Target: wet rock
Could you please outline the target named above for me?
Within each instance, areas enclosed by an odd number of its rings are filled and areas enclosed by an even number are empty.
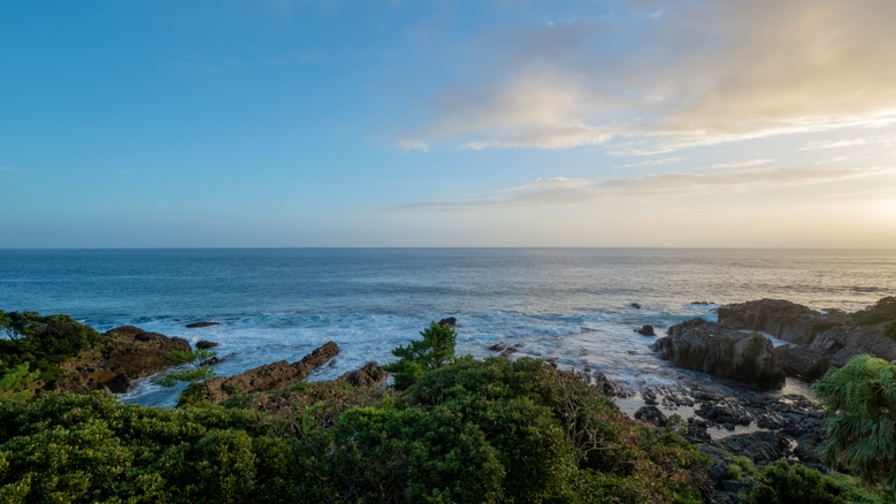
[[[378,386],[384,382],[388,375],[376,362],[370,362],[361,368],[344,374],[337,378],[337,381],[342,381],[350,384],[356,387],[363,388],[372,388]]]
[[[200,363],[201,366],[212,366],[220,364],[223,360],[217,357],[218,356],[214,356],[210,358],[205,360]]]
[[[748,434],[734,435],[725,438],[718,441],[719,446],[736,455],[743,455],[749,458],[755,463],[763,465],[773,462],[787,455],[789,447],[789,441],[778,433],[763,431]]]
[[[518,352],[519,351],[517,346],[508,346],[502,351],[501,356],[504,357],[508,357],[514,353]]]
[[[492,351],[499,352],[505,350],[508,346],[504,343],[502,342],[489,346],[487,350]]]
[[[598,389],[602,391],[604,395],[611,397],[628,398],[634,396],[635,392],[621,383],[616,382],[607,377],[604,373],[600,372],[595,377],[595,383]]]
[[[641,328],[635,331],[644,336],[656,336],[656,334],[653,326],[648,324],[646,324],[641,327]]]
[[[643,307],[638,303],[631,303],[629,306],[635,309],[640,309]]]
[[[133,389],[133,384],[130,378],[124,373],[118,373],[111,379],[105,383],[111,392],[121,394],[129,392]]]
[[[197,322],[186,324],[185,328],[201,328],[219,325],[219,322],[209,321],[200,321],[202,322]]]
[[[658,404],[655,392],[648,388],[646,388],[641,391],[641,395],[646,405],[656,405]]]
[[[664,427],[667,423],[667,419],[660,409],[655,406],[649,405],[640,408],[634,415],[635,419],[661,427]]]
[[[675,365],[719,377],[746,381],[769,382],[783,382],[785,374],[775,359],[771,342],[760,335],[753,335],[725,328],[719,324],[696,318],[669,328],[667,337],[658,339],[650,348],[659,354],[659,358],[672,361]]]
[[[199,384],[191,386],[188,391],[205,396],[210,403],[217,404],[235,395],[253,392],[272,390],[303,380],[310,372],[324,364],[339,353],[339,347],[333,342],[328,342],[315,350],[298,361],[291,364],[284,360],[260,366],[228,378],[222,377],[217,377],[207,380],[205,386]]]
[[[732,404],[720,404],[716,405],[703,405],[695,411],[696,415],[718,424],[729,425],[748,425],[753,421],[752,417],[748,411],[738,405]]]
[[[756,301],[729,305],[719,308],[719,322],[727,327],[738,329],[748,329],[764,331],[778,338],[817,352],[830,360],[832,366],[842,366],[852,357],[859,354],[868,353],[889,361],[896,359],[896,346],[886,335],[883,325],[856,325],[853,319],[840,310],[833,310],[823,314],[807,307],[784,300],[764,299]],[[818,371],[814,369],[814,374],[818,375]]]
[[[440,320],[437,324],[440,326],[446,326],[452,328],[456,328],[457,326],[457,319],[454,317],[448,317]]]
[[[220,346],[219,345],[219,343],[206,340],[200,340],[195,344],[195,348],[200,349],[208,349],[212,348]]]

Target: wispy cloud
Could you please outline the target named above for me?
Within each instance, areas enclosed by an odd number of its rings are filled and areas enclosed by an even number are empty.
[[[712,169],[737,168],[742,168],[762,165],[767,164],[774,161],[771,159],[753,159],[755,160],[740,161],[736,161],[717,164],[713,165],[708,168]]]
[[[527,147],[554,149],[600,144],[612,153],[631,155],[669,152],[691,146],[709,145],[788,133],[822,131],[851,126],[896,124],[896,45],[896,3],[891,0],[814,0],[763,0],[720,2],[697,0],[664,7],[660,20],[650,18],[657,3],[645,0],[643,13],[615,23],[583,21],[511,29],[483,37],[477,49],[484,56],[479,64],[432,96],[431,120],[403,136],[396,145],[411,146],[447,141],[464,148]],[[650,23],[649,30],[637,23]],[[637,30],[639,37],[627,36]]]
[[[531,206],[554,206],[592,204],[616,198],[677,196],[687,194],[762,186],[771,187],[819,183],[867,176],[889,172],[891,169],[795,169],[791,168],[704,174],[669,173],[636,178],[600,179],[540,178],[529,184],[501,190],[473,199],[450,201],[446,200],[412,203],[399,206],[397,210],[475,210],[480,209]]]
[[[866,139],[862,138],[855,138],[851,139],[847,139],[831,141],[817,141],[808,143],[799,149],[801,151],[838,148],[855,146],[860,145],[864,145],[868,143]]]

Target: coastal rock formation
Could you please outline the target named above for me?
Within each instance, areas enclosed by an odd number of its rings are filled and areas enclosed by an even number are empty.
[[[656,334],[653,326],[649,324],[647,324],[636,330],[636,332],[644,336],[656,336]]]
[[[284,360],[260,366],[228,378],[224,377],[215,377],[206,381],[207,388],[201,384],[194,384],[184,394],[205,394],[208,401],[215,405],[235,395],[259,391],[273,390],[303,380],[310,372],[324,364],[339,353],[339,347],[333,342],[328,342],[296,362],[291,364]]]
[[[748,381],[773,382],[783,381],[785,376],[773,353],[773,346],[769,340],[758,334],[753,335],[725,328],[718,324],[698,318],[670,327],[668,331],[668,336],[657,340],[650,348],[659,354],[660,358],[671,361],[678,366],[706,373],[717,377]]]
[[[454,317],[449,317],[439,320],[438,325],[441,326],[446,326],[452,328],[456,328],[457,326],[457,319]]]
[[[48,389],[59,389],[77,393],[88,393],[93,390],[107,390],[114,393],[125,393],[133,388],[132,380],[156,373],[172,365],[171,353],[173,350],[190,351],[190,345],[185,339],[146,332],[134,326],[122,326],[104,333],[109,339],[103,352],[95,349],[83,352],[60,366],[66,378],[47,385]]]
[[[219,343],[206,340],[200,340],[195,344],[196,349],[208,349],[212,348],[220,346],[219,345]]]
[[[207,321],[203,321],[199,322],[196,322],[187,324],[185,327],[188,328],[201,328],[219,325],[220,323],[219,322]]]
[[[389,374],[379,366],[377,362],[370,362],[360,369],[348,372],[338,377],[337,381],[345,382],[360,388],[372,388],[378,386],[384,382]]]
[[[791,352],[790,358],[800,352],[807,352],[806,362],[795,362],[787,368],[794,374],[820,376],[824,372],[815,368],[825,367],[825,362],[813,363],[822,357],[831,361],[826,365],[841,366],[854,356],[868,353],[887,360],[896,360],[896,298],[882,298],[876,305],[864,311],[850,314],[837,310],[823,314],[807,307],[783,300],[765,299],[720,307],[718,313],[720,323],[729,328],[759,330],[800,346],[793,350],[780,352]]]
[[[817,349],[813,348],[809,348],[802,345],[782,345],[774,349],[774,354],[776,359],[781,365],[787,375],[803,378],[803,379],[813,381],[822,377],[831,366],[831,362],[829,358]]]

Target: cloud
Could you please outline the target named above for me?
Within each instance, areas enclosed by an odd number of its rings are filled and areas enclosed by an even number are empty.
[[[708,168],[712,169],[733,168],[741,168],[761,165],[773,162],[773,160],[769,159],[754,159],[754,160],[730,162],[718,164],[713,165]]]
[[[852,139],[848,139],[833,141],[821,141],[809,142],[798,150],[802,151],[811,150],[827,149],[847,147],[862,145],[866,145],[867,140],[863,138],[856,138]]]
[[[706,174],[671,173],[634,178],[612,179],[571,179],[562,177],[539,179],[529,184],[497,191],[471,200],[418,202],[399,206],[397,210],[473,210],[491,208],[576,205],[597,203],[611,199],[638,197],[662,197],[754,187],[801,185],[849,179],[891,172],[889,169],[799,169],[790,168]]]
[[[644,0],[620,6],[631,15],[614,20],[585,20],[491,31],[481,37],[474,48],[482,58],[463,75],[442,87],[429,102],[430,119],[402,136],[395,144],[408,146],[446,141],[462,148],[529,147],[552,149],[600,145],[611,153],[632,155],[668,152],[691,146],[709,145],[781,134],[821,131],[850,126],[876,126],[896,124],[896,64],[896,3],[891,0],[771,0],[693,1],[670,4]],[[662,17],[649,16],[662,4]]]

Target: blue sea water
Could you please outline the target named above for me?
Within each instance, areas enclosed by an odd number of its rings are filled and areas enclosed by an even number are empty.
[[[767,297],[787,299],[816,308],[861,309],[883,296],[896,294],[896,251],[721,250],[647,249],[152,249],[144,250],[0,250],[0,309],[10,311],[30,310],[45,313],[66,313],[102,331],[125,324],[197,342],[200,338],[220,342],[218,374],[229,375],[284,358],[292,362],[330,339],[342,348],[341,354],[309,379],[330,379],[370,361],[391,362],[390,349],[413,339],[432,321],[452,315],[458,318],[458,352],[485,358],[494,342],[522,343],[519,355],[556,358],[562,367],[590,368],[637,387],[643,384],[673,382],[681,371],[656,358],[647,347],[654,339],[633,332],[643,324],[653,324],[661,335],[667,326],[697,316],[712,319],[717,305]],[[173,405],[179,389],[164,389],[144,379],[123,400],[145,404]],[[183,327],[194,321],[218,321],[221,325],[194,330]]]

